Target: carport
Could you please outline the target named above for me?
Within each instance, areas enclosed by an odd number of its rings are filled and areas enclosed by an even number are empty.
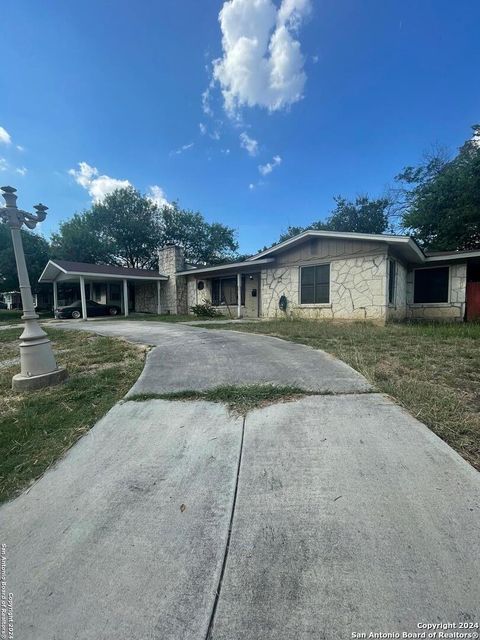
[[[136,309],[161,314],[161,300],[160,289],[162,281],[167,281],[168,277],[152,270],[140,269],[57,260],[49,260],[39,279],[39,283],[51,283],[53,287],[53,301],[55,310],[59,303],[59,284],[79,284],[83,319],[87,320],[87,299],[91,299],[98,302],[120,306],[125,316],[129,315],[129,305],[133,300],[129,290],[134,291],[133,298],[135,297],[135,286],[143,288],[147,285],[152,285],[154,290],[150,298],[151,302],[148,309]],[[86,292],[88,286],[88,298]]]

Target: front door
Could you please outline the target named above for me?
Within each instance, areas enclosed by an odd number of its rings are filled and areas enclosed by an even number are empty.
[[[467,282],[467,287],[466,294],[467,292],[466,307],[466,317],[467,321],[480,320],[480,282]]]

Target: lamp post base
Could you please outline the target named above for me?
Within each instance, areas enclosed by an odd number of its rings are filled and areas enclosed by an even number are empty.
[[[65,381],[68,377],[67,369],[59,368],[58,369],[44,374],[33,376],[27,376],[20,374],[13,376],[12,381],[12,390],[22,392],[35,390],[59,384]]]

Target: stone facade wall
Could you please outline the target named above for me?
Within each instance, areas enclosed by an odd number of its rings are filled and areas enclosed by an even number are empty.
[[[135,288],[135,311],[147,313],[157,313],[158,308],[157,305],[157,282],[150,282],[148,283],[136,283]],[[162,281],[161,288],[164,284]]]
[[[466,263],[449,265],[450,272],[449,283],[449,301],[446,303],[439,303],[417,304],[413,303],[414,297],[414,271],[412,270],[408,273],[407,280],[407,317],[411,319],[440,320],[463,321],[465,313],[466,295],[467,267]]]
[[[185,259],[182,247],[170,246],[162,248],[159,252],[159,272],[169,277],[168,281],[162,282],[161,291],[161,307],[162,313],[183,314],[187,314],[187,280],[185,276],[175,276],[176,273],[185,269]]]
[[[386,317],[387,252],[383,244],[361,241],[341,241],[321,239],[316,239],[281,255],[274,267],[264,269],[261,274],[261,317],[281,317],[285,315],[278,307],[280,296],[285,295],[288,301],[287,314],[293,317],[336,319],[349,319],[385,321]],[[326,304],[316,304],[304,305],[300,304],[300,269],[303,265],[330,263],[330,302]]]

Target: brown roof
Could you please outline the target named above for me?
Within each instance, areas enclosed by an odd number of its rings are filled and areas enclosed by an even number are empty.
[[[78,262],[59,260],[55,259],[51,261],[69,273],[87,273],[103,275],[122,275],[132,277],[136,276],[141,277],[158,277],[162,275],[158,271],[142,269],[122,267],[107,265],[102,265]]]

